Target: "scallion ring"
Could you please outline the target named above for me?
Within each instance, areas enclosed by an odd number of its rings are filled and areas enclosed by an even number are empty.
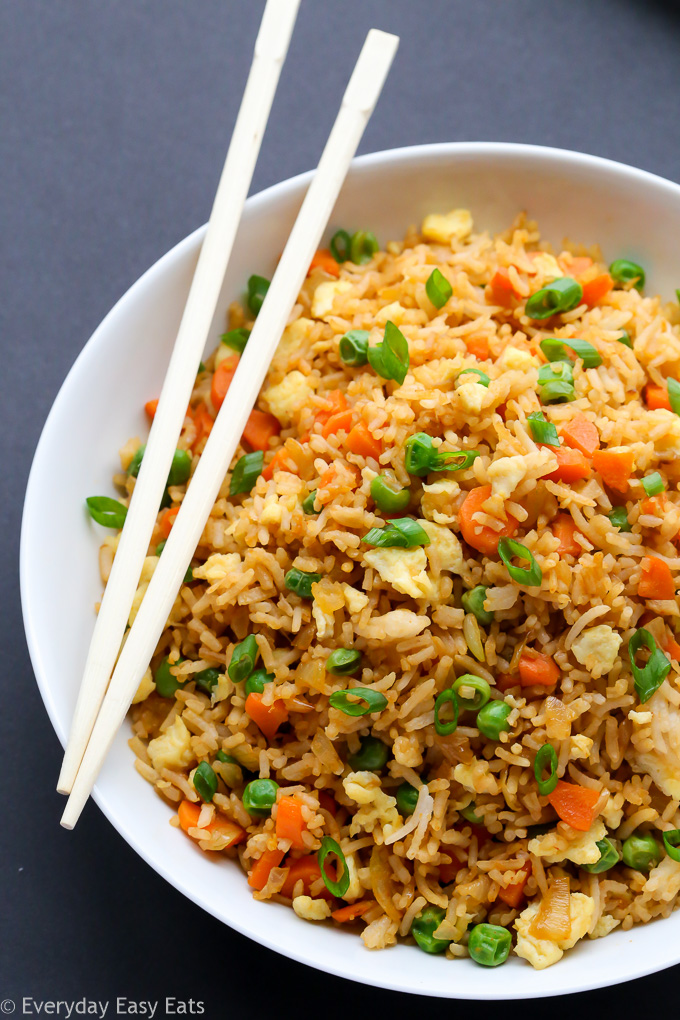
[[[622,330],[622,335],[617,338],[617,341],[632,350],[634,349],[632,340],[627,330]]]
[[[667,378],[667,385],[669,401],[672,411],[678,415],[680,415],[680,382],[672,378]]]
[[[436,732],[441,736],[446,736],[452,734],[457,729],[459,710],[458,699],[455,691],[451,688],[448,688],[439,694],[435,701],[434,710],[434,720]],[[449,720],[443,720],[441,717],[441,710],[450,702],[453,713],[453,718]]]
[[[347,893],[350,882],[350,874],[345,857],[338,843],[330,837],[324,836],[317,854],[317,861],[326,887],[335,897],[342,898]],[[342,868],[342,875],[335,881],[329,877],[325,869],[326,858],[332,854],[337,858],[339,864]]]
[[[349,256],[351,261],[356,265],[361,265],[370,261],[379,249],[379,244],[376,237],[371,231],[355,231],[350,240],[350,249]]]
[[[659,472],[653,472],[653,473],[645,477],[641,480],[642,485],[645,491],[648,496],[654,496],[659,494],[664,491],[665,485],[662,477]]]
[[[556,447],[560,447],[560,442],[556,427],[552,422],[547,421],[543,413],[541,411],[530,413],[527,418],[532,436],[535,442]]]
[[[382,693],[369,688],[357,687],[332,693],[329,698],[329,704],[334,708],[351,717],[358,717],[382,711],[388,704],[387,699]],[[359,699],[358,701],[350,700],[353,698]]]
[[[631,532],[632,528],[628,520],[627,511],[625,506],[619,506],[614,508],[607,514],[612,525],[622,532]]]
[[[636,691],[641,703],[647,702],[661,685],[671,668],[671,662],[663,652],[657,647],[656,642],[652,634],[644,628],[640,628],[632,636],[628,645],[628,653]],[[637,666],[636,661],[637,654],[644,644],[652,654],[644,667]]]
[[[220,339],[223,344],[240,354],[243,353],[250,335],[250,330],[243,328],[238,328],[229,331],[221,335]]]
[[[430,275],[426,283],[426,292],[428,297],[431,302],[437,309],[441,309],[446,303],[452,295],[453,291],[449,282],[443,275],[439,269],[435,268]]]
[[[193,780],[194,787],[206,804],[211,802],[217,790],[218,784],[217,776],[210,764],[206,760],[199,764],[194,773]]]
[[[350,330],[341,337],[338,348],[340,357],[344,364],[354,367],[365,365],[368,361],[368,344],[369,332],[365,330]]]
[[[662,838],[667,854],[676,862],[680,863],[680,829],[662,831]]]
[[[529,549],[518,541],[504,537],[499,540],[498,547],[498,553],[505,565],[511,578],[518,583],[531,587],[539,585],[542,579],[542,570]],[[513,556],[525,560],[530,564],[529,568],[516,567],[512,563]]]
[[[461,371],[458,376],[458,380],[463,374],[474,374],[478,376],[478,383],[486,388],[488,388],[490,384],[490,377],[484,372],[477,368],[468,368]]]
[[[309,599],[313,599],[312,585],[321,581],[322,577],[321,573],[303,571],[296,568],[291,568],[286,574],[284,578],[284,584],[287,589],[293,592],[302,598]]]
[[[525,309],[526,315],[535,320],[541,320],[549,318],[554,315],[571,310],[580,304],[583,294],[583,288],[576,280],[568,277],[562,277],[552,281],[529,297],[526,302]]]
[[[404,382],[410,364],[408,343],[405,337],[392,321],[387,321],[383,341],[372,347],[368,347],[367,352],[368,362],[377,374],[386,379],[395,381],[400,385]]]
[[[120,529],[123,527],[127,513],[127,507],[118,501],[106,496],[87,497],[86,502],[90,516],[99,524],[105,527],[116,529]]]
[[[560,339],[553,337],[541,339],[540,346],[549,362],[564,360],[564,347],[568,347],[576,353],[581,359],[585,368],[593,368],[602,364],[602,359],[593,345],[586,341],[574,338],[570,339]]]
[[[637,264],[629,260],[623,259],[617,259],[609,266],[609,273],[615,282],[621,284],[626,284],[632,282],[634,287],[638,290],[642,290],[645,283],[645,271]]]
[[[557,786],[558,778],[557,774],[558,766],[558,757],[554,747],[549,743],[545,743],[538,751],[534,760],[534,773],[540,795],[546,796],[552,793]],[[542,778],[546,769],[550,770],[547,778]]]
[[[478,711],[489,701],[490,695],[490,686],[487,681],[482,678],[472,674],[464,674],[457,679],[452,686],[453,691],[456,692],[458,703],[460,708],[471,711]],[[469,688],[473,693],[472,699],[462,695],[462,690]]]
[[[344,263],[349,257],[350,253],[351,237],[347,231],[340,229],[332,237],[329,245],[331,253],[338,263]]]
[[[251,491],[263,469],[263,462],[264,454],[262,450],[256,450],[241,457],[235,466],[231,476],[229,492],[231,496]]]
[[[408,548],[429,545],[430,539],[427,533],[419,523],[411,518],[400,518],[398,519],[390,520],[384,528],[373,528],[369,530],[362,540],[366,544],[382,548],[395,547]]]
[[[257,316],[261,308],[270,285],[270,281],[263,277],[258,275],[253,275],[248,279],[247,290],[248,291],[247,302],[248,306],[253,315]]]

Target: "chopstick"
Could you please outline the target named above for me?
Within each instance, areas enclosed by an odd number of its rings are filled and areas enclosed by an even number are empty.
[[[178,439],[214,314],[283,64],[301,0],[268,0],[256,41],[252,64],[179,330],[119,544],[95,624],[57,787],[59,793],[70,793],[118,655]]]
[[[160,638],[176,596],[232,460],[248,416],[254,404],[291,311],[338,196],[352,158],[384,84],[399,42],[398,37],[372,29],[367,37],[343,98],[342,104],[313,179],[291,233],[224,402],[220,410],[149,586],[122,650],[60,823],[73,829]]]

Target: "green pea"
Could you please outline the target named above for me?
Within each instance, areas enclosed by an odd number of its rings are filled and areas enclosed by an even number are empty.
[[[409,504],[411,496],[410,489],[406,487],[396,490],[391,486],[389,477],[383,473],[373,478],[370,488],[371,496],[379,510],[386,513],[392,513],[404,511]]]
[[[512,941],[510,932],[503,927],[486,923],[482,923],[474,926],[469,936],[468,949],[471,959],[478,964],[488,967],[496,967],[507,961],[510,952]]]
[[[166,656],[156,670],[154,676],[157,691],[161,697],[169,698],[174,696],[176,690],[183,686],[170,671],[170,664]],[[184,661],[185,661],[181,656],[171,665],[175,666]]]
[[[272,682],[275,678],[274,674],[266,672],[262,667],[254,671],[247,679],[245,683],[245,693],[246,697],[253,693],[262,693],[266,684]]]
[[[647,872],[659,863],[662,856],[661,847],[651,833],[642,833],[636,831],[623,842],[622,853],[623,862],[629,867],[642,872]]]
[[[601,840],[597,841],[596,845],[600,852],[600,857],[598,861],[594,863],[581,865],[582,868],[592,874],[599,874],[608,870],[620,862],[620,854],[613,842],[608,837]]]
[[[194,675],[194,677],[197,687],[202,690],[208,695],[212,695],[213,689],[219,681],[222,675],[217,669],[211,668],[207,668]]]
[[[353,771],[373,771],[378,772],[383,769],[390,756],[390,749],[380,740],[372,736],[361,737],[360,747],[357,752],[348,756],[348,762]]]
[[[130,477],[137,477],[139,472],[147,444],[143,444],[136,450],[128,467],[128,471],[127,472]]]
[[[420,948],[427,953],[434,954],[444,952],[448,947],[451,941],[434,938],[434,933],[443,921],[445,914],[445,909],[438,907],[429,904],[413,921],[411,927],[411,934]]]
[[[459,810],[459,814],[466,820],[472,824],[484,826],[484,818],[476,813],[476,803],[473,801],[464,808]]]
[[[302,502],[302,508],[304,513],[308,515],[315,515],[319,513],[315,508],[316,494],[316,490],[312,490]]]
[[[279,787],[275,781],[270,779],[257,779],[248,783],[244,789],[242,797],[243,806],[252,817],[268,817],[276,801],[277,792]]]
[[[640,291],[643,289],[645,282],[645,271],[637,264],[624,258],[613,261],[609,268],[610,275],[616,283],[625,284],[634,281],[634,287]]]
[[[218,783],[217,776],[210,764],[204,761],[199,764],[194,773],[193,780],[193,785],[203,800],[210,804],[217,789]]]
[[[480,732],[489,739],[498,740],[501,732],[509,730],[510,726],[507,720],[512,708],[503,701],[491,701],[485,705],[479,712],[476,719],[476,725]]]
[[[411,815],[415,809],[418,798],[419,791],[408,782],[403,782],[398,788],[396,792],[396,799],[399,812],[404,816]]]
[[[495,615],[493,611],[488,611],[484,609],[484,602],[486,598],[487,588],[482,585],[478,585],[463,594],[461,599],[464,610],[468,613],[472,613],[480,624],[484,625],[488,625],[492,623]]]
[[[186,450],[177,449],[174,454],[167,482],[168,486],[172,486],[184,484],[188,480],[190,473],[192,461],[191,455]]]
[[[355,649],[338,648],[331,653],[328,657],[325,665],[326,671],[333,675],[346,676],[353,675],[360,668],[362,657],[361,652]]]

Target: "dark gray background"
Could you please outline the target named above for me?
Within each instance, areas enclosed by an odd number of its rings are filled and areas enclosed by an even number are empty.
[[[0,405],[5,464],[0,553],[3,709],[0,715],[3,808],[0,829],[0,998],[162,998],[167,994],[206,1000],[207,1017],[255,1015],[302,1016],[307,1001],[322,1019],[386,1010],[461,1009],[476,1019],[501,1006],[439,1004],[362,987],[313,972],[249,942],[192,906],[140,861],[91,804],[73,834],[58,828],[63,802],[54,791],[61,753],[37,692],[22,635],[17,571],[20,512],[30,459],[52,400],[76,355],[112,304],[150,264],[207,217],[245,79],[263,3],[246,0],[0,0],[2,299],[0,306],[3,396]],[[612,157],[679,180],[680,20],[676,6],[629,0],[304,0],[254,180],[254,191],[315,165],[367,28],[380,27],[400,34],[402,42],[390,79],[361,146],[361,152],[437,140],[497,139],[549,144]],[[520,1006],[525,1017],[565,1016],[574,1009],[627,1016],[651,999],[675,1004],[680,968],[615,990]]]

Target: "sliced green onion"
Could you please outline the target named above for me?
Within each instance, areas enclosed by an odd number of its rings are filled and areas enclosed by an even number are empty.
[[[217,770],[219,776],[227,787],[240,787],[243,783],[243,770],[237,760],[220,749],[216,755],[216,761],[222,765],[228,767]]]
[[[482,734],[490,739],[499,740],[501,731],[506,731],[510,729],[510,725],[507,721],[508,717],[512,710],[510,706],[503,701],[495,700],[488,703],[481,709],[476,718],[476,726]]]
[[[462,451],[440,452],[434,447],[432,438],[428,433],[420,432],[414,434],[407,439],[405,446],[405,468],[409,474],[423,477],[434,471],[457,471],[467,469],[479,455],[479,451]]]
[[[538,371],[538,382],[540,386],[550,382],[557,381],[568,383],[573,385],[574,380],[573,371],[573,363],[568,360],[558,360],[560,361],[550,362],[541,366]]]
[[[155,549],[155,555],[160,556],[168,540],[164,539],[158,543]]]
[[[126,507],[118,501],[105,496],[96,496],[86,498],[86,503],[91,517],[99,524],[105,527],[116,529],[122,529],[128,512]]]
[[[472,824],[483,826],[484,824],[484,818],[476,813],[476,803],[473,801],[463,808],[459,809],[459,813],[464,819]]]
[[[667,854],[676,862],[680,863],[680,829],[662,831],[662,838]]]
[[[633,350],[633,343],[630,335],[627,330],[622,330],[622,335],[616,340],[630,349]]]
[[[548,405],[568,402],[575,399],[575,392],[573,384],[561,381],[551,381],[544,385],[540,392],[540,399],[542,403]]]
[[[206,367],[202,359],[199,363],[198,371],[198,375],[206,371]]]
[[[188,584],[194,580],[193,573],[193,569],[190,565],[187,570],[183,579],[183,584]]]
[[[385,328],[384,338],[382,342],[367,349],[368,362],[377,374],[386,379],[396,381],[401,385],[406,377],[410,363],[408,342],[401,332],[393,322],[388,321]]]
[[[431,302],[437,309],[441,309],[446,303],[452,295],[453,291],[449,282],[443,275],[439,269],[435,268],[429,277],[426,283],[426,292],[428,297]]]
[[[663,652],[657,647],[655,639],[649,631],[644,628],[640,628],[634,633],[629,642],[628,651],[631,668],[635,681],[634,686],[641,703],[647,702],[661,685],[671,668],[671,662]],[[636,655],[643,645],[647,647],[651,654],[645,666],[641,668],[636,665]]]
[[[184,686],[170,670],[170,664],[167,655],[161,662],[154,674],[154,680],[157,692],[161,697],[168,698],[173,697],[175,693],[179,688]],[[172,663],[173,667],[184,661],[184,657],[180,657]]]
[[[263,463],[264,453],[260,449],[246,454],[239,459],[232,472],[229,491],[230,496],[251,491],[256,481],[263,469]]]
[[[174,453],[167,481],[168,486],[183,485],[188,479],[190,474],[192,459],[190,454],[186,450],[178,449]]]
[[[561,403],[570,401],[575,399],[572,362],[568,361],[560,361],[541,366],[538,372],[538,381],[540,388],[539,396],[543,404]]]
[[[525,305],[525,311],[527,315],[535,320],[543,320],[560,313],[568,311],[580,304],[583,294],[583,289],[580,283],[570,277],[561,277],[551,282],[528,298]]]
[[[667,378],[667,387],[670,406],[674,413],[680,416],[680,382],[672,378]]]
[[[335,840],[328,836],[324,836],[317,854],[317,861],[326,887],[334,896],[341,898],[347,893],[350,882],[350,875],[346,860],[341,848]],[[337,858],[338,864],[342,869],[342,875],[335,881],[330,878],[325,869],[326,858],[332,854]]]
[[[379,510],[385,513],[400,512],[406,509],[410,501],[411,493],[409,488],[394,489],[391,484],[391,478],[385,474],[381,474],[372,479],[370,489],[371,496]]]
[[[259,649],[255,635],[250,634],[243,641],[237,644],[234,648],[228,668],[228,675],[235,684],[246,679],[253,671],[259,655]]]
[[[553,337],[548,337],[540,341],[540,347],[549,362],[564,360],[564,348],[567,347],[574,351],[583,361],[584,368],[593,368],[602,364],[602,359],[593,345],[586,341],[578,339],[560,339]]]
[[[284,578],[284,586],[302,598],[309,599],[313,599],[312,589],[312,585],[319,582],[322,578],[322,574],[313,572],[302,571],[297,568],[291,568],[286,574]]]
[[[542,411],[530,413],[527,418],[532,436],[535,442],[556,447],[560,447],[560,442],[556,427],[553,423],[546,420]]]
[[[361,540],[368,545],[385,548],[393,547],[408,548],[430,544],[430,539],[427,533],[418,522],[411,518],[391,519],[384,528],[372,528]]]
[[[534,772],[540,795],[546,796],[553,792],[557,785],[558,779],[557,773],[558,767],[558,757],[554,747],[549,743],[545,743],[538,751],[534,760]],[[543,775],[547,767],[549,774],[544,780]]]
[[[628,520],[627,511],[625,506],[619,506],[613,508],[608,515],[609,519],[613,526],[622,532],[631,532],[632,528]]]
[[[533,555],[527,547],[513,539],[504,537],[499,540],[498,547],[498,554],[506,566],[509,574],[517,583],[532,587],[540,584],[542,579],[542,570]],[[513,556],[525,560],[530,564],[529,568],[516,567],[512,563]]]
[[[374,234],[368,231],[356,231],[352,236],[350,242],[350,260],[356,265],[361,265],[370,261],[379,249],[379,244]]]
[[[275,680],[274,674],[266,672],[265,668],[260,668],[253,671],[247,678],[245,682],[244,691],[247,698],[252,693],[263,693],[265,686]]]
[[[676,289],[675,292],[676,296],[676,300],[679,305],[680,303],[680,289]]]
[[[459,708],[457,695],[452,688],[448,688],[439,694],[435,701],[434,710],[434,720],[436,732],[441,736],[446,736],[452,734],[456,730],[458,723]],[[450,702],[453,712],[453,718],[449,720],[445,720],[441,719],[441,715],[442,709]]]
[[[477,368],[468,368],[461,371],[458,375],[458,379],[465,374],[476,374],[479,378],[478,383],[488,389],[490,383],[490,377],[484,372]]]
[[[358,717],[382,711],[388,704],[387,699],[382,693],[369,688],[357,687],[342,691],[337,691],[332,693],[329,698],[329,704],[334,708],[351,717]],[[358,701],[350,700],[357,697]]]
[[[328,657],[325,664],[326,671],[333,675],[344,676],[352,675],[360,668],[362,657],[362,653],[355,649],[337,648]]]
[[[146,448],[146,444],[142,444],[136,450],[128,466],[127,473],[130,477],[137,477],[139,472]]]
[[[193,783],[194,787],[204,801],[208,803],[212,801],[217,790],[218,784],[217,776],[209,763],[204,761],[199,764],[194,773],[193,778]]]
[[[642,872],[647,872],[660,862],[662,855],[660,846],[652,834],[636,831],[625,840],[622,847],[622,855],[624,864],[629,867]]]
[[[452,688],[456,693],[458,701],[459,707],[466,710],[478,712],[489,700],[490,696],[490,686],[487,681],[480,677],[470,674],[465,674],[460,677],[453,683]],[[471,698],[465,696],[461,693],[463,689],[469,689],[473,691],[473,697]]]
[[[270,281],[263,277],[258,275],[253,275],[248,279],[247,291],[248,289],[247,302],[248,306],[253,315],[257,316],[261,308],[270,285]]]
[[[624,259],[619,259],[612,262],[609,268],[609,272],[611,276],[616,283],[625,284],[634,281],[634,287],[640,291],[643,289],[645,281],[645,272],[639,265],[631,261]]]
[[[463,593],[461,600],[463,608],[466,613],[472,613],[481,625],[486,626],[493,622],[495,615],[493,611],[488,611],[484,609],[484,603],[486,599],[487,588],[481,584],[472,589]]]
[[[592,874],[600,874],[610,869],[620,862],[621,857],[619,851],[610,839],[606,837],[601,840],[597,840],[596,845],[600,852],[600,858],[595,863],[589,864],[582,864],[580,867]]]
[[[342,362],[353,367],[365,365],[368,361],[368,345],[369,331],[358,329],[349,331],[342,336],[339,342],[339,354]]]
[[[217,669],[209,667],[193,675],[196,686],[207,694],[212,695],[213,688],[217,685],[222,675]]]
[[[250,330],[243,328],[238,328],[227,332],[221,335],[220,339],[223,344],[240,354],[244,351],[250,335]]]
[[[411,815],[415,809],[419,794],[418,789],[405,781],[398,787],[395,795],[399,812],[405,817]]]
[[[665,490],[665,484],[662,477],[659,472],[654,472],[641,480],[643,488],[648,496],[658,495]]]
[[[487,923],[481,923],[475,925],[471,930],[468,943],[468,949],[470,957],[475,963],[487,967],[494,967],[504,964],[508,958],[512,945],[511,933],[504,927]]]
[[[338,263],[343,263],[349,258],[351,241],[350,234],[346,231],[340,228],[332,237],[329,245],[331,253]]]
[[[319,513],[315,508],[316,490],[312,490],[304,500],[303,499],[302,506],[303,512],[308,515],[315,515]]]

